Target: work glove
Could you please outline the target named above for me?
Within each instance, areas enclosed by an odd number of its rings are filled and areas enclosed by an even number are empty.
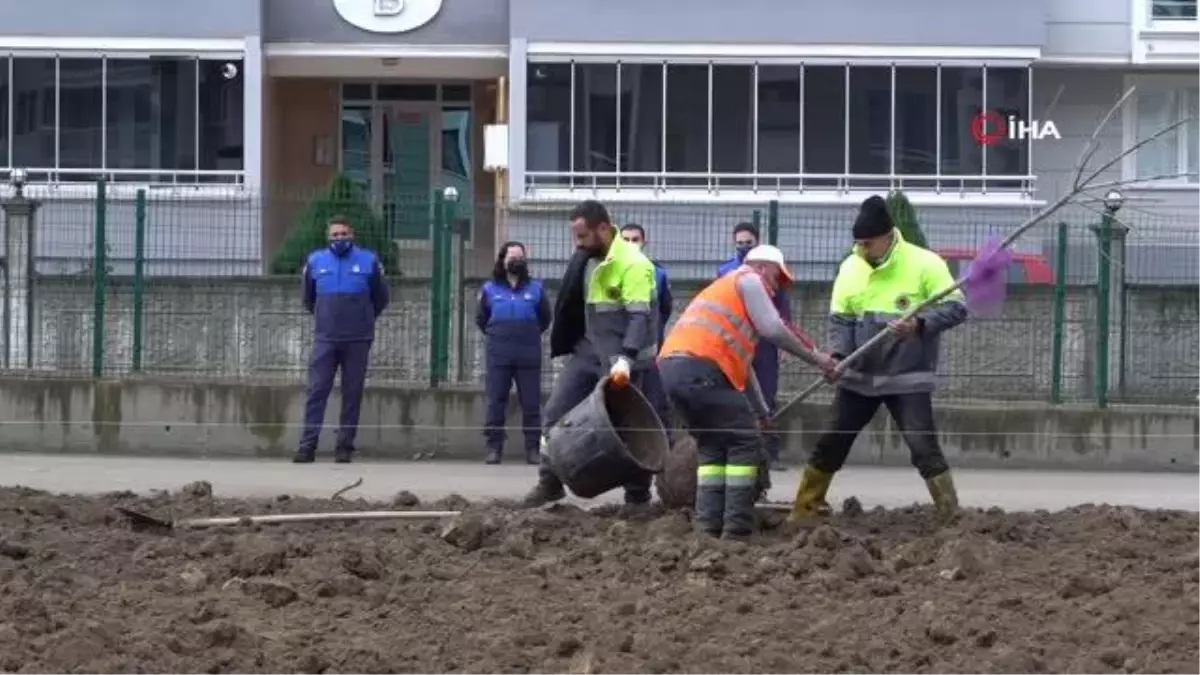
[[[615,388],[620,389],[629,385],[632,366],[632,362],[625,356],[617,356],[613,360],[609,373],[609,384]]]

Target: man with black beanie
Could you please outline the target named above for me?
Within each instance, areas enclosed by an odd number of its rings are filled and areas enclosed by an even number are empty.
[[[894,225],[883,198],[875,194],[864,201],[852,229],[854,251],[840,266],[832,291],[829,352],[840,361],[881,331],[888,330],[893,335],[854,362],[837,377],[831,428],[819,437],[802,477],[791,516],[793,520],[830,512],[825,498],[835,472],[842,467],[859,432],[869,423],[881,404],[887,407],[910,450],[912,463],[925,481],[940,517],[949,521],[957,511],[957,495],[934,426],[932,402],[941,333],[965,321],[967,314],[964,297],[958,290],[908,320],[902,317],[913,307],[955,283],[944,260],[935,253],[905,241]]]

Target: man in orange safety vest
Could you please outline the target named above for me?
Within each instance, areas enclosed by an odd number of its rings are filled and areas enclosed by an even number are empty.
[[[760,337],[820,369],[830,377],[837,362],[803,342],[781,317],[773,302],[774,294],[795,280],[779,248],[762,244],[748,252],[740,267],[709,285],[691,301],[666,338],[657,359],[664,386],[675,409],[697,443],[699,454],[695,528],[704,533],[738,540],[752,533],[754,503],[759,489],[760,476],[766,469],[762,429],[770,413],[751,366]]]

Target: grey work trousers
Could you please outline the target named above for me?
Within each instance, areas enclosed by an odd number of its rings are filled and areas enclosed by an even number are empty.
[[[695,521],[696,528],[710,534],[745,536],[752,532],[754,520],[754,504],[768,470],[763,438],[756,417],[743,391],[736,390],[716,365],[706,360],[688,357],[673,357],[661,360],[659,367],[663,382],[675,410],[697,443],[699,455]]]

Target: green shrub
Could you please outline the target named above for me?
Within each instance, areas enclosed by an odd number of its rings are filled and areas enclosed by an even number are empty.
[[[328,223],[334,216],[342,216],[348,219],[354,230],[356,244],[376,252],[386,270],[393,273],[396,253],[393,244],[386,234],[383,222],[375,213],[362,189],[339,172],[324,189],[313,198],[298,217],[283,244],[273,258],[270,269],[273,274],[298,274],[310,253],[328,245]]]
[[[887,199],[888,210],[894,224],[906,241],[922,248],[930,248],[918,221],[916,211],[902,191],[895,191],[890,193]]]

